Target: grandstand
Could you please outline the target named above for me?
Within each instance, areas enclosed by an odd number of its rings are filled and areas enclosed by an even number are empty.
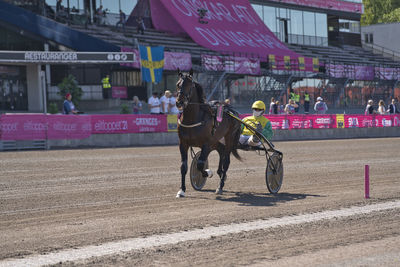
[[[320,95],[326,99],[329,106],[341,109],[360,109],[370,98],[387,100],[393,97],[400,97],[400,91],[397,87],[400,74],[400,64],[396,58],[378,54],[361,45],[361,36],[360,21],[362,6],[361,1],[326,0],[317,5],[308,1],[293,1],[289,0],[277,1],[250,1],[253,9],[272,34],[293,53],[312,59],[318,59],[318,68],[313,71],[301,69],[298,59],[292,56],[287,66],[283,58],[287,54],[277,54],[274,62],[267,56],[271,53],[266,49],[263,55],[252,50],[231,51],[218,49],[200,43],[189,29],[175,33],[163,29],[152,17],[156,9],[149,0],[139,0],[132,10],[125,10],[129,17],[125,30],[115,27],[118,15],[111,12],[105,16],[105,25],[97,23],[93,6],[90,15],[82,11],[87,9],[86,1],[71,1],[81,6],[77,13],[56,17],[53,1],[36,1],[44,8],[26,7],[21,12],[20,3],[25,1],[0,1],[3,10],[11,11],[11,16],[0,18],[0,29],[8,38],[0,44],[0,50],[44,50],[44,44],[50,45],[50,50],[95,51],[119,51],[123,48],[138,49],[138,44],[149,46],[164,46],[166,51],[190,54],[192,65],[196,73],[196,77],[206,90],[208,97],[216,99],[232,98],[233,105],[247,107],[250,102],[256,99],[262,99],[267,102],[272,95],[284,104],[291,89],[301,95],[307,90],[313,99]],[[162,82],[158,84],[146,84],[140,80],[140,69],[114,64],[103,65],[87,64],[78,65],[64,64],[50,65],[47,93],[50,102],[59,99],[57,85],[67,73],[75,76],[85,93],[83,98],[92,109],[104,109],[120,102],[110,99],[102,99],[100,80],[105,75],[110,73],[114,86],[127,87],[128,99],[137,94],[144,101],[152,90],[161,92],[167,89],[174,90],[176,79],[176,70],[165,70]],[[32,69],[30,65],[22,66],[3,61],[3,81],[0,87],[6,94],[0,94],[0,109],[5,110],[33,110],[41,105],[39,100],[32,96],[29,79]],[[212,70],[204,65],[204,56],[219,56],[224,63],[233,57],[250,58],[258,58],[260,71],[256,73],[242,73],[225,69]],[[38,24],[30,28],[14,19],[27,14]],[[138,34],[135,20],[139,16],[144,16],[146,24],[145,34]],[[96,9],[102,1],[93,1]],[[9,89],[18,82],[18,89]],[[45,33],[50,28],[59,30]],[[20,73],[13,76],[12,72]]]

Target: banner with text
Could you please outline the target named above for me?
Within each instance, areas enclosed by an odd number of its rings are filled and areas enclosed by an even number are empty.
[[[260,74],[260,63],[259,59],[254,59],[242,57],[236,57],[230,56],[224,57],[212,55],[206,55],[202,54],[201,57],[203,67],[207,70],[216,71],[225,71],[229,73],[246,74],[256,75]]]

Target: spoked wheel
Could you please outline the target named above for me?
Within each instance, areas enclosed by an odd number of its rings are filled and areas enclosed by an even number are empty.
[[[276,152],[274,152],[270,157],[267,163],[266,174],[266,184],[268,189],[270,193],[275,194],[280,190],[282,184],[283,178],[283,168],[282,155]]]
[[[190,168],[190,178],[191,184],[194,189],[199,191],[200,190],[203,188],[206,183],[207,177],[203,177],[202,173],[197,169],[197,162],[200,156],[201,152],[202,151],[200,151],[196,153],[195,156],[192,161]],[[208,160],[206,160],[204,169],[208,169]]]

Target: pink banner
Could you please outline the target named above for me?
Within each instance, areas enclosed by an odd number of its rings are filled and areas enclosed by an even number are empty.
[[[255,75],[260,74],[260,63],[259,59],[253,59],[242,57],[237,57],[229,56],[225,57],[209,55],[201,55],[202,64],[206,70],[217,71],[225,71],[231,73],[246,74],[250,74]]]
[[[76,116],[72,115],[51,115],[46,117],[48,125],[48,139],[82,139],[87,138],[91,136],[91,116],[87,115],[80,115]]]
[[[336,10],[350,12],[358,13],[362,14],[362,5],[361,3],[357,3],[345,1],[333,0],[271,0],[271,1],[288,3],[297,5],[314,7],[319,8]]]
[[[116,86],[112,86],[112,98],[119,98],[126,99],[128,97],[127,88],[128,87],[122,86],[118,87]]]
[[[1,140],[45,140],[47,136],[47,124],[46,120],[45,115],[39,114],[25,115],[27,114],[9,114],[5,115],[1,115],[0,120]]]
[[[57,139],[83,139],[89,137],[91,134],[90,116],[57,115],[31,114],[7,114],[0,117],[1,140],[34,140]]]
[[[140,69],[140,60],[139,51],[135,49],[128,47],[121,47],[121,52],[132,52],[134,54],[134,58],[133,62],[129,63],[125,63],[121,64],[121,66],[132,67],[132,68],[136,68]]]
[[[167,132],[167,115],[92,115],[92,134],[111,134],[130,133],[153,132]]]
[[[346,115],[344,116],[345,120],[345,128],[356,128],[377,127],[400,127],[400,115]]]
[[[151,10],[156,12],[162,10],[165,15],[157,16],[152,16],[153,24],[156,29],[174,32],[177,24],[197,43],[200,45],[216,51],[254,54],[265,59],[268,54],[291,56],[292,59],[297,59],[299,55],[285,46],[266,26],[253,9],[248,0],[238,0],[234,1],[220,0],[188,1],[164,0],[150,0]],[[200,17],[198,10],[206,10],[203,17]]]
[[[185,71],[189,71],[192,67],[191,55],[189,53],[171,52],[164,52],[164,63],[165,61],[164,68],[166,70],[175,70],[179,69]]]

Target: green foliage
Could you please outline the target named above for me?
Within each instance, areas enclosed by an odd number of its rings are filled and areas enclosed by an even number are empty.
[[[123,104],[122,103],[121,108],[120,114],[130,114],[131,112],[129,106],[127,104]]]
[[[68,92],[72,95],[72,100],[75,106],[78,106],[81,100],[83,93],[82,89],[79,87],[77,82],[74,76],[72,75],[68,75],[68,76],[64,78],[62,82],[58,85],[59,91],[58,95],[59,94],[63,100],[65,96]]]
[[[57,114],[58,112],[58,108],[56,103],[52,102],[51,102],[48,107],[48,113],[53,114]]]
[[[364,14],[362,15],[361,22],[362,25],[368,25],[380,23],[400,22],[399,11],[396,12],[397,9],[400,8],[400,0],[363,0],[364,8]]]

